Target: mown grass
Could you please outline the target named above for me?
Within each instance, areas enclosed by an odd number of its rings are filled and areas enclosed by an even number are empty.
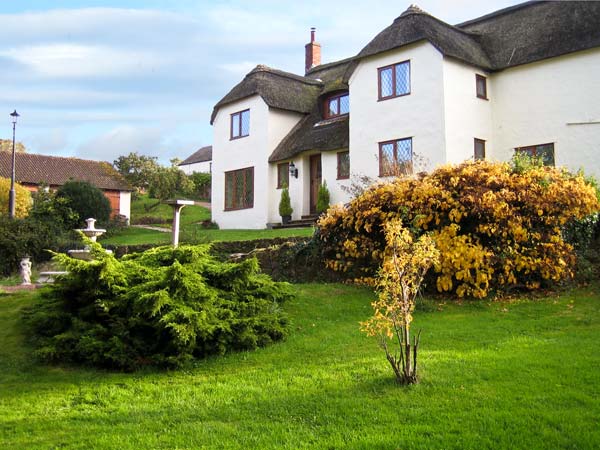
[[[165,227],[170,227],[173,216],[173,211],[171,206],[156,199],[150,198],[146,193],[137,197],[131,204],[131,223],[136,224],[142,217],[148,217],[160,219],[158,226]],[[206,220],[210,220],[211,214],[209,209],[201,206],[194,205],[183,207],[181,214],[181,226],[198,223]]]
[[[207,229],[203,228],[200,223],[211,218],[210,210],[203,206],[185,206],[181,211],[180,234],[180,243],[202,243],[214,241],[236,241],[283,237],[310,236],[315,232],[312,228],[304,228],[269,230],[229,230]],[[167,244],[171,242],[171,234],[159,231],[133,227],[128,227],[117,233],[113,233],[110,237],[100,238],[99,242],[106,245]],[[164,228],[171,228],[172,212],[171,207],[145,195],[142,195],[132,203],[132,223],[136,223],[140,217],[156,217],[163,220],[168,220],[170,223],[159,223],[154,225]]]
[[[298,298],[286,306],[291,319],[291,335],[286,341],[261,350],[205,360],[183,371],[120,374],[75,368],[41,366],[31,360],[18,321],[20,308],[30,302],[32,293],[0,297],[0,448],[99,448],[346,449],[401,449],[598,448],[600,444],[600,293],[592,288],[575,290],[559,298],[503,303],[429,304],[416,314],[415,328],[423,328],[421,355],[421,383],[410,387],[398,387],[384,357],[373,341],[358,332],[358,322],[370,316],[370,291],[343,285],[297,285]]]
[[[267,239],[279,237],[311,236],[314,232],[313,228],[299,228],[268,230],[230,230],[204,229],[197,225],[194,229],[183,228],[180,234],[180,243],[203,243],[215,241],[238,241],[260,239]],[[130,227],[122,232],[105,239],[98,240],[103,245],[125,245],[148,244],[167,244],[171,242],[171,234],[158,231],[149,230],[140,228]]]

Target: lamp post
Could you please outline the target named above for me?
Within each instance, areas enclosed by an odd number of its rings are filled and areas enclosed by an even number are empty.
[[[9,194],[9,216],[12,220],[15,216],[15,205],[16,201],[15,184],[15,132],[17,119],[19,115],[15,109],[10,115],[12,117],[13,129],[12,154],[12,163],[11,182],[11,186]]]

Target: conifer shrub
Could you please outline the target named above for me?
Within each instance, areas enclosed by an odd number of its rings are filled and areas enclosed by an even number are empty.
[[[324,212],[329,208],[330,204],[330,193],[327,187],[326,181],[324,181],[319,188],[317,196],[317,200],[316,209],[317,213],[320,214]]]
[[[284,338],[287,332],[287,321],[280,305],[292,296],[289,284],[274,282],[267,276],[260,273],[255,259],[237,263],[219,262],[209,254],[209,245],[170,247],[158,247],[142,253],[127,255],[120,260],[105,252],[99,244],[88,242],[96,259],[89,262],[72,259],[62,254],[55,256],[70,272],[44,291],[39,300],[24,315],[37,356],[48,362],[67,362],[123,370],[134,370],[147,365],[162,367],[177,367],[196,358],[240,350],[251,350]]]
[[[382,261],[385,249],[384,224],[393,219],[401,219],[416,237],[430,231],[441,258],[433,267],[433,285],[441,292],[449,292],[459,296],[484,297],[493,289],[501,290],[517,288],[534,289],[567,279],[573,275],[576,259],[573,246],[563,238],[565,227],[598,211],[600,207],[594,188],[580,175],[573,175],[560,168],[533,165],[527,167],[480,161],[453,166],[448,165],[416,178],[399,178],[391,182],[378,184],[368,189],[345,206],[332,207],[319,221],[321,243],[326,265],[357,280],[372,284]]]
[[[291,201],[287,185],[284,185],[281,192],[281,196],[278,208],[280,216],[283,217],[287,216],[291,216],[293,212],[293,209],[291,205]]]

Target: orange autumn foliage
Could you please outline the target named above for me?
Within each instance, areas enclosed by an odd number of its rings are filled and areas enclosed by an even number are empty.
[[[438,291],[479,298],[484,297],[493,289],[520,287],[531,289],[572,277],[576,258],[572,246],[563,240],[563,226],[600,210],[594,188],[580,175],[573,175],[563,169],[551,167],[532,167],[525,171],[514,171],[509,164],[479,161],[441,167],[430,174],[421,175],[417,178],[402,178],[372,186],[346,206],[333,207],[319,221],[319,235],[327,267],[344,272],[351,278],[372,284],[376,273],[381,264],[385,247],[383,225],[393,219],[400,219],[409,226],[415,237],[430,231],[441,256],[434,268],[434,282]]]

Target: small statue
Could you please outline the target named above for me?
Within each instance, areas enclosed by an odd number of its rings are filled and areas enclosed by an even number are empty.
[[[32,264],[29,257],[25,257],[21,259],[20,264],[20,273],[22,280],[22,285],[31,285],[31,270]]]

